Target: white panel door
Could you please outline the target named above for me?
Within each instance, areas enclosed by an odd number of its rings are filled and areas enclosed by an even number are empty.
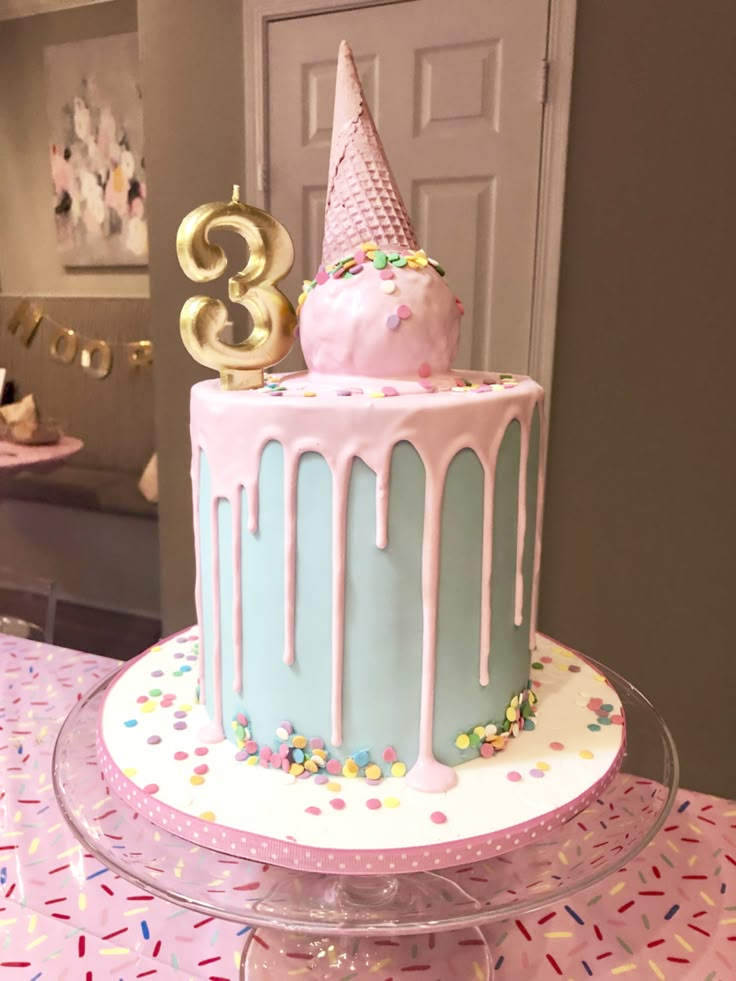
[[[541,80],[547,33],[548,0],[416,0],[409,2],[272,22],[268,30],[268,120],[266,173],[269,209],[288,227],[295,241],[295,269],[283,290],[295,299],[305,278],[311,278],[319,265],[334,92],[336,55],[341,38],[352,46],[371,109],[412,219],[420,246],[445,267],[449,283],[466,308],[457,366],[525,372],[528,368],[542,119]]]

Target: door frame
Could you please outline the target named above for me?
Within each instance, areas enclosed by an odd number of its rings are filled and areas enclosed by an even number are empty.
[[[540,66],[540,100],[544,102],[539,170],[539,188],[529,352],[529,374],[542,384],[546,394],[545,422],[548,426],[551,398],[568,138],[577,0],[548,0],[548,24],[545,60]],[[245,199],[261,208],[268,208],[267,173],[268,122],[267,105],[268,96],[267,57],[268,30],[271,23],[285,19],[399,3],[415,2],[411,0],[243,0],[246,162],[245,167]]]

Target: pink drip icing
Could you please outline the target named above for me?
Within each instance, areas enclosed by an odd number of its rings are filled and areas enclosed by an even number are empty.
[[[200,730],[200,738],[207,742],[219,742],[225,738],[222,722],[222,663],[220,609],[219,554],[218,511],[219,497],[214,496],[211,503],[211,520],[213,577],[213,648],[212,652],[213,670],[213,719]],[[243,655],[239,649],[236,653],[236,661]]]
[[[204,724],[198,731],[198,737],[201,742],[211,744],[221,742],[225,739],[223,728],[221,724],[218,724],[213,720]]]
[[[442,502],[448,461],[433,475],[442,479],[437,481],[427,478],[425,490],[425,506],[423,530],[422,569],[422,594],[423,616],[421,695],[419,750],[417,761],[407,775],[408,785],[424,791],[437,792],[449,790],[457,783],[457,777],[453,768],[440,763],[433,755],[433,732],[436,662],[437,604],[439,590],[439,576]]]
[[[296,581],[296,520],[299,453],[290,452],[284,447],[284,647],[283,660],[286,665],[294,664],[295,654],[295,603]]]
[[[485,402],[485,396],[436,392],[429,403],[426,395],[406,395],[378,406],[357,396],[345,401],[305,374],[282,379],[287,399],[271,400],[263,393],[223,393],[214,382],[196,385],[192,395],[192,430],[194,446],[201,447],[210,462],[213,499],[232,496],[232,486],[245,486],[249,505],[249,532],[258,528],[258,477],[262,450],[271,439],[282,444],[287,469],[290,456],[312,450],[322,455],[333,474],[332,591],[332,743],[339,746],[342,738],[344,634],[344,594],[347,500],[353,458],[361,457],[376,475],[376,540],[379,548],[387,529],[388,483],[391,456],[397,443],[405,440],[414,446],[424,463],[426,475],[425,537],[422,556],[423,636],[419,756],[407,779],[417,789],[431,791],[445,790],[455,782],[454,770],[437,762],[432,751],[441,511],[447,466],[464,447],[473,450],[483,466],[485,482],[482,575],[483,580],[481,644],[488,650],[490,631],[490,575],[492,548],[492,488],[498,449],[511,420],[518,419],[521,431],[515,606],[515,623],[521,624],[523,593],[522,557],[526,523],[526,471],[531,421],[535,406],[541,403],[541,388],[528,379]],[[537,608],[541,493],[538,497],[532,611]],[[212,653],[217,689],[220,685],[219,609],[215,609],[218,633]],[[322,390],[319,398],[305,403],[291,385]],[[222,739],[222,704],[216,704],[214,725]],[[481,683],[488,666],[488,655],[481,658]],[[543,463],[540,459],[539,489],[543,485]],[[291,507],[291,519],[296,520],[296,502]]]
[[[193,448],[191,470],[191,478],[193,495],[194,539],[196,563],[195,580],[195,605],[198,624],[202,625],[202,590],[200,562],[199,507],[199,474],[201,463],[201,451],[194,442],[194,433],[192,430]],[[200,630],[197,669],[199,688],[199,700],[202,705],[205,701],[204,637]]]
[[[518,489],[517,547],[516,554],[515,601],[515,611],[514,622],[516,626],[522,625],[524,587],[522,567],[523,563],[523,554],[527,520],[526,505],[527,469],[529,446],[529,433],[530,419],[521,425],[521,435],[520,458]]]
[[[333,471],[332,492],[333,496],[332,509],[332,695],[331,699],[332,719],[331,742],[336,746],[340,746],[342,742],[343,710],[344,632],[347,503],[350,474],[352,466],[352,458],[343,458]]]
[[[529,642],[530,650],[536,650],[537,644],[537,619],[538,615],[539,579],[541,563],[541,545],[542,533],[547,446],[547,435],[545,427],[544,402],[540,399],[539,406],[539,424],[540,438],[539,461],[537,484],[537,496],[533,570],[532,599],[530,621],[530,635]]]
[[[484,491],[482,543],[481,595],[480,656],[480,664],[479,681],[482,686],[487,686],[490,681],[489,663],[491,644],[491,598],[492,557],[494,492],[495,482],[492,477],[495,470],[495,457],[491,469],[484,472]]]
[[[241,544],[242,514],[242,497],[238,486],[235,496],[231,501],[233,520],[232,533],[233,567],[234,571],[233,592],[233,616],[234,662],[233,691],[242,694],[243,639],[242,634],[243,627],[242,614],[242,567]]]

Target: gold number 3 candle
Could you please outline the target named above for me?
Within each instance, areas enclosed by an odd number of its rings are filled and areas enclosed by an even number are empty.
[[[274,285],[288,274],[294,261],[293,245],[287,230],[268,213],[239,202],[239,188],[236,184],[231,202],[205,204],[193,210],[182,221],[177,234],[177,253],[180,265],[187,276],[196,282],[212,281],[223,274],[228,263],[223,249],[209,240],[210,231],[220,228],[235,231],[245,239],[249,250],[247,266],[228,280],[229,300],[246,306],[251,315],[254,327],[245,341],[237,344],[226,343],[220,336],[228,320],[227,308],[221,300],[206,296],[192,296],[183,306],[180,317],[180,330],[185,347],[196,361],[219,371],[223,387],[227,389],[248,389],[261,387],[264,383],[263,369],[280,362],[288,353],[293,345],[296,317],[292,304]]]

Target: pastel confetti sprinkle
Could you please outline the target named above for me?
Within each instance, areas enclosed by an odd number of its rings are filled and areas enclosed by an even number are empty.
[[[512,782],[518,782],[523,779],[521,774],[517,771],[512,770],[507,773],[507,779]]]
[[[400,326],[401,320],[397,314],[393,313],[386,318],[386,326],[391,330],[396,330]]]
[[[408,319],[411,315],[411,309],[407,305],[403,304],[397,308],[396,313],[398,317],[402,320]]]
[[[443,824],[447,822],[447,815],[440,811],[435,811],[430,814],[430,819],[433,823],[438,824]]]

